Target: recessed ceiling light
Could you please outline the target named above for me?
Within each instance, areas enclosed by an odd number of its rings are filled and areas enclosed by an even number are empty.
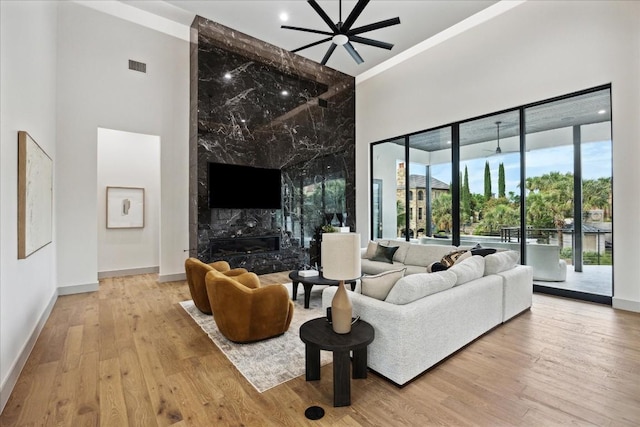
[[[281,12],[279,15],[279,19],[283,22],[284,22],[288,21],[289,17],[287,13],[285,12]]]
[[[244,123],[246,122],[246,119],[241,119],[241,122]]]
[[[448,139],[447,144],[451,144],[451,141],[449,140]]]
[[[286,90],[282,90],[281,93],[282,96],[288,96],[289,94],[290,93]]]
[[[598,113],[599,114],[605,114],[606,112],[606,110],[602,109],[603,110],[599,110]]]
[[[231,79],[232,77],[233,76],[229,73],[225,73],[224,78],[227,79]]]

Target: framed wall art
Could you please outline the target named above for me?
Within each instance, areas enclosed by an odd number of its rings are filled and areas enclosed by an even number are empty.
[[[144,188],[132,187],[113,187],[109,186],[106,190],[107,206],[107,219],[106,226],[108,229],[125,228],[144,228],[144,209],[145,201]]]
[[[26,131],[18,131],[18,259],[23,259],[52,242],[53,175],[53,161],[47,154]]]

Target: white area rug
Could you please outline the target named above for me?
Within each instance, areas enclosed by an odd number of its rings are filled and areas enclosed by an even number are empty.
[[[281,336],[259,342],[246,344],[238,344],[228,340],[220,333],[212,316],[201,313],[191,300],[179,303],[242,374],[259,392],[263,392],[284,382],[305,374],[305,346],[299,336],[299,328],[305,322],[314,318],[323,317],[321,306],[321,293],[325,286],[314,286],[312,290],[309,309],[304,309],[304,293],[303,286],[299,284],[297,299],[291,324],[287,332]],[[321,350],[321,366],[332,362],[332,353]],[[291,296],[292,285],[289,283],[285,284]]]

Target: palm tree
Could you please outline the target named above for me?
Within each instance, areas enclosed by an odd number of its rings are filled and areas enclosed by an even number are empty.
[[[595,180],[583,180],[583,207],[585,210],[592,209],[603,209],[606,217],[610,217],[611,184],[611,177],[602,177]]]
[[[432,208],[432,215],[433,221],[438,229],[449,232],[453,228],[452,213],[452,198],[450,194],[443,194],[437,198],[433,201]]]
[[[565,224],[565,218],[573,216],[573,174],[569,173],[563,174],[559,172],[552,172],[538,177],[531,177],[526,179],[526,187],[530,193],[526,200],[529,207],[533,203],[537,203],[541,205],[534,208],[538,211],[547,210],[557,231],[559,245],[562,247],[563,241],[563,235],[562,231]],[[531,194],[539,194],[540,197],[531,198]]]

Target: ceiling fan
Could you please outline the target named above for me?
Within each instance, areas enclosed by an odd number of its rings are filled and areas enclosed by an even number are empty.
[[[500,124],[503,122],[499,121],[496,121],[495,123],[497,127],[497,146],[494,153],[496,155],[502,154],[502,150],[500,146]],[[486,150],[489,151],[491,150]]]
[[[500,146],[500,125],[503,123],[500,121],[496,121],[495,123],[497,130],[497,145],[495,149],[496,150],[489,150],[485,149],[485,151],[488,151],[492,153],[487,156],[491,156],[510,153],[519,152],[519,150],[503,151],[501,147]]]
[[[330,28],[331,32],[305,28],[282,25],[281,28],[313,33],[318,34],[327,35],[328,37],[293,50],[291,52],[297,52],[304,49],[315,46],[328,41],[332,42],[321,62],[322,65],[325,65],[338,45],[343,46],[355,61],[359,64],[365,62],[350,42],[360,43],[389,50],[392,50],[393,44],[358,36],[360,34],[394,25],[400,24],[400,20],[398,17],[385,20],[355,28],[351,28],[370,0],[359,0],[349,15],[343,23],[342,18],[342,9],[341,5],[342,1],[339,2],[339,21],[335,24],[315,0],[307,0],[308,2]]]

